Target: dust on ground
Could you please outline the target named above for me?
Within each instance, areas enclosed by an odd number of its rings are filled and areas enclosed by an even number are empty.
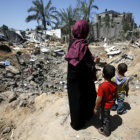
[[[58,92],[54,94],[43,93],[39,96],[35,98],[35,103],[32,105],[27,105],[26,107],[22,107],[16,106],[16,100],[11,103],[4,102],[0,107],[0,114],[2,114],[0,117],[0,140],[6,140],[4,139],[13,140],[140,140],[140,104],[139,100],[140,96],[139,92],[140,92],[139,84],[140,78],[140,48],[135,49],[131,47],[126,46],[124,52],[127,56],[131,56],[131,55],[135,56],[133,60],[129,61],[127,58],[123,58],[123,61],[129,63],[128,71],[126,75],[134,79],[130,82],[130,87],[129,96],[125,100],[124,104],[127,110],[127,113],[122,115],[117,115],[116,111],[111,111],[111,129],[112,133],[109,137],[105,137],[99,134],[97,130],[100,126],[100,121],[97,116],[93,117],[86,125],[85,129],[78,131],[73,130],[70,126],[70,120],[68,100],[67,93],[65,92]],[[102,45],[100,47],[91,45],[90,48],[93,54],[98,55],[102,57],[102,62],[110,63],[117,67],[118,63],[122,61],[117,62],[113,61],[119,58],[124,54],[117,55],[112,57],[113,58],[108,58],[104,49]],[[96,83],[96,88],[98,85],[103,80],[100,71],[97,77],[101,80]],[[62,66],[65,72],[67,66],[65,62]],[[7,129],[8,133],[4,133],[4,129]],[[10,130],[7,128],[10,127]],[[132,76],[135,75],[135,77]]]

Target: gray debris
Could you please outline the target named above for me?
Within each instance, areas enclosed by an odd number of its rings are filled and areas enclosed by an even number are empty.
[[[17,74],[21,72],[16,68],[13,66],[8,66],[7,65],[6,70],[14,74]]]
[[[12,30],[7,27],[7,26],[3,25],[4,26],[0,27],[0,33],[2,33],[3,34],[5,39],[8,41],[16,43],[23,43],[24,41],[23,36],[22,38],[21,33],[20,35],[18,31],[17,34],[15,30]]]
[[[17,98],[17,94],[14,93],[10,95],[9,98],[9,103],[10,103],[16,100]]]
[[[64,50],[60,49],[55,49],[57,50],[53,50],[55,51],[53,52],[57,54],[55,55],[62,56],[65,54]]]
[[[4,131],[3,129],[2,134],[5,134],[10,132],[11,130],[11,128],[10,127],[6,127],[5,129],[4,127]]]

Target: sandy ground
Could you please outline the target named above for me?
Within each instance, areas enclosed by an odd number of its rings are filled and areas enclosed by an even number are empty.
[[[111,128],[112,132],[111,136],[107,137],[102,136],[98,133],[97,129],[100,125],[100,122],[97,115],[97,117],[95,117],[87,123],[87,128],[84,129],[79,131],[76,131],[71,128],[69,124],[70,124],[69,108],[68,104],[67,95],[66,93],[59,93],[51,95],[43,94],[35,99],[35,107],[33,108],[18,108],[14,110],[13,110],[11,106],[6,106],[3,113],[3,117],[11,122],[13,122],[14,126],[10,134],[10,139],[15,140],[107,140],[105,139],[112,140],[139,140],[140,138],[140,104],[139,100],[140,96],[139,91],[134,92],[136,93],[130,92],[130,96],[126,99],[125,105],[127,109],[127,113],[119,116],[113,110],[111,113]]]
[[[85,129],[78,131],[73,130],[70,126],[70,122],[69,107],[68,102],[67,93],[45,94],[45,93],[35,99],[35,103],[34,106],[24,107],[15,107],[14,101],[10,104],[0,104],[0,131],[2,131],[1,127],[2,123],[6,123],[2,125],[8,126],[10,125],[12,129],[10,133],[4,135],[0,135],[0,140],[58,140],[140,140],[140,93],[140,89],[137,89],[132,86],[130,86],[129,98],[128,96],[125,101],[125,106],[127,110],[127,113],[122,115],[117,115],[115,111],[111,111],[111,129],[112,133],[109,137],[105,137],[99,134],[97,130],[101,125],[97,115],[85,125],[88,125]],[[127,75],[137,74],[138,78],[140,78],[140,50],[133,51],[134,56],[136,56],[128,70]],[[129,51],[130,55],[132,52],[130,51]]]

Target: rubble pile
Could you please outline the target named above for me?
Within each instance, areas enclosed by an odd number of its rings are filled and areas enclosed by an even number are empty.
[[[61,116],[66,116],[63,121],[65,122],[69,115],[69,112],[65,110],[62,106],[67,108],[66,103],[63,98],[60,98],[60,96],[65,98],[65,96],[56,94],[62,93],[66,94],[67,85],[66,81],[67,73],[67,63],[64,58],[67,50],[67,45],[63,44],[59,39],[46,34],[42,31],[38,32],[34,31],[17,31],[4,26],[0,29],[0,81],[0,105],[7,105],[5,113],[13,113],[11,116],[15,116],[13,114],[18,114],[16,109],[21,110],[31,109],[32,111],[36,111],[34,107],[40,103],[39,109],[39,113],[37,111],[37,116],[43,110],[43,107],[47,101],[48,102],[47,109],[44,109],[46,111],[45,118],[49,111],[51,111],[50,115],[51,121],[53,116],[55,120],[61,120],[55,117],[61,117],[59,113],[62,113]],[[139,63],[140,57],[139,55],[140,51],[140,40],[130,40],[132,41],[116,42],[101,42],[90,44],[89,47],[91,51],[94,56],[99,56],[101,59],[100,63],[96,65],[96,69],[101,70],[97,72],[97,81],[95,81],[96,88],[98,88],[98,85],[103,82],[102,69],[105,64],[113,64],[116,68],[119,63],[126,63],[128,66],[128,71],[126,76],[130,77],[129,83],[131,92],[130,93],[131,98],[129,99],[135,106],[138,102],[134,101],[137,97],[135,92],[139,92],[140,88],[140,68],[139,70],[140,61]],[[0,119],[0,136],[7,138],[7,139],[12,136],[14,131],[15,131],[14,123],[8,123],[3,120]],[[37,104],[36,102],[37,100],[34,99],[39,95]],[[16,112],[10,111],[11,107]],[[60,108],[60,112],[58,113],[58,105]],[[56,99],[60,100],[60,102],[55,102]],[[56,112],[51,112],[56,108]],[[28,112],[23,112],[24,116]],[[46,99],[41,102],[39,102],[43,99]],[[20,111],[19,116],[22,116]],[[44,119],[40,118],[41,122]],[[19,126],[15,125],[18,129]],[[50,108],[53,106],[54,104],[54,108]],[[49,128],[53,124],[49,125]],[[23,127],[20,122],[19,124]],[[29,130],[31,127],[29,125]],[[8,114],[8,118],[10,118]],[[56,93],[55,95],[52,94]],[[68,112],[68,114],[65,113]],[[45,127],[46,130],[46,124]]]
[[[128,66],[128,71],[126,77],[127,75],[130,79],[130,88],[134,90],[132,91],[139,90],[140,88],[140,71],[139,67],[140,63],[139,61],[140,57],[139,58],[140,48],[140,39],[138,39],[134,40],[121,42],[108,42],[110,43],[105,42],[93,43],[90,47],[91,50],[93,55],[95,56],[99,56],[101,59],[100,58],[100,63],[95,67],[100,70],[97,73],[97,77],[98,81],[94,82],[96,83],[96,88],[98,88],[98,85],[103,82],[102,71],[103,68],[105,64],[110,64],[115,66],[117,73],[117,65],[120,63],[126,63]]]
[[[0,28],[0,52],[1,56],[0,61],[0,92],[12,91],[12,98],[8,92],[6,98],[2,93],[0,97],[0,102],[1,102],[7,99],[11,102],[16,99],[20,97],[23,99],[27,99],[33,101],[32,96],[36,96],[45,93],[49,93],[62,92],[66,91],[67,86],[66,79],[66,62],[64,58],[65,53],[67,48],[65,45],[60,42],[60,40],[44,33],[41,31],[38,32],[34,31],[17,31],[13,29],[9,29],[8,27],[4,26]],[[129,43],[129,41],[113,43],[103,42],[97,43],[99,44],[95,47],[93,43],[90,48],[94,56],[98,56],[102,59],[98,66],[96,67],[101,70],[106,63],[114,65],[116,67],[120,62],[126,63],[129,67],[134,62],[136,55],[132,52],[139,50],[140,44],[140,40],[131,40]],[[136,85],[135,88],[139,86],[140,80],[137,73],[130,74],[131,79],[137,80],[137,83],[132,80],[131,84]],[[101,71],[97,72],[98,81],[96,81],[96,85],[98,88],[98,85],[103,79]],[[22,107],[25,103],[20,103]]]
[[[16,99],[22,95],[21,97],[22,99],[28,98],[30,101],[30,93],[37,96],[43,93],[48,93],[62,92],[66,90],[66,73],[61,66],[64,63],[66,63],[64,59],[65,50],[59,39],[53,37],[53,38],[49,35],[43,34],[43,32],[27,31],[23,32],[9,29],[6,25],[0,28],[1,37],[0,35],[0,52],[1,56],[0,61],[0,92],[3,93],[7,91],[11,91],[13,93],[5,93],[8,95],[0,94],[0,102],[1,102],[7,99],[11,102]],[[24,98],[22,96],[26,96]],[[28,95],[25,94],[28,93]]]
[[[10,90],[12,89],[19,92],[33,92],[38,90],[39,87],[42,92],[48,92],[63,91],[65,87],[66,89],[66,84],[65,80],[64,73],[58,68],[59,64],[63,63],[64,59],[63,59],[62,55],[64,55],[64,51],[62,50],[55,50],[45,49],[51,51],[47,53],[41,53],[37,55],[37,50],[34,51],[32,55],[26,54],[19,52],[15,53],[17,54],[13,56],[13,59],[8,59],[4,61],[1,61],[0,65],[1,69],[0,68],[1,73],[0,78],[1,78],[0,85],[4,85],[1,87],[3,87],[7,88],[4,90]],[[17,66],[12,65],[12,63],[16,63]],[[38,50],[40,52],[39,47]]]
[[[103,46],[107,56],[109,57],[107,58],[111,58],[110,59],[109,63],[112,64],[122,63],[126,63],[128,66],[131,65],[131,64],[133,61],[135,57],[136,56],[132,53],[129,52],[131,52],[138,48],[138,44],[136,48],[136,45],[134,48],[134,44],[137,42],[137,44],[139,43],[136,40],[133,45],[132,43],[131,45],[131,41],[129,42],[130,41],[126,41],[124,42],[119,42],[110,44],[104,43],[104,45]]]

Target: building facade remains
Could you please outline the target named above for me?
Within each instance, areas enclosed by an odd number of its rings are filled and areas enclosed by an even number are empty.
[[[106,8],[105,12],[98,14],[95,15],[95,22],[93,27],[94,31],[94,39],[96,40],[100,40],[105,38],[112,39],[121,39],[129,34],[131,34],[134,29],[135,27],[136,29],[136,25],[133,18],[132,13],[119,13],[115,11],[111,10],[108,11]]]

